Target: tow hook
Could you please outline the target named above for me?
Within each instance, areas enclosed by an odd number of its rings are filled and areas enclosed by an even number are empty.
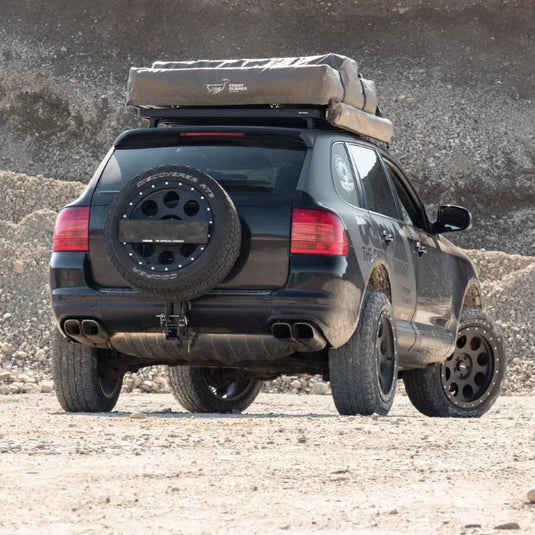
[[[165,335],[167,340],[177,340],[181,346],[186,348],[188,353],[195,344],[196,334],[191,330],[186,312],[190,309],[190,302],[182,302],[178,303],[178,310],[175,315],[175,303],[170,302],[166,302],[165,307],[165,312],[156,316],[160,321],[160,328]]]

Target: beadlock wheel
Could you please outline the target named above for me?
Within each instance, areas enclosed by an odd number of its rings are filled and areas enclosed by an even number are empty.
[[[500,367],[500,357],[494,353],[497,349],[495,337],[493,333],[479,327],[468,327],[460,330],[456,343],[456,348],[454,352],[441,366],[441,383],[448,398],[454,405],[463,408],[473,408],[483,403],[486,398],[490,397],[497,383],[497,377]]]
[[[146,296],[167,301],[185,301],[198,296],[214,287],[226,277],[238,257],[241,239],[240,223],[236,209],[230,198],[218,183],[204,172],[184,166],[173,165],[151,169],[137,176],[123,187],[109,211],[104,233],[106,248],[111,262],[127,282],[134,288]]]
[[[147,225],[147,237],[138,242],[124,241],[121,244],[132,261],[144,269],[163,274],[171,273],[186,267],[197,260],[211,241],[213,229],[213,219],[212,208],[207,198],[197,189],[186,184],[179,179],[163,181],[139,192],[139,196],[128,203],[123,212],[121,220],[140,222],[176,222],[176,231],[185,226],[177,222],[189,222],[201,223],[198,227],[204,230],[203,235],[196,238],[191,237],[193,227],[189,226],[190,232],[189,236],[182,237],[170,235],[166,238],[151,237],[150,229]],[[171,233],[174,226],[168,225]],[[154,225],[154,231],[158,230]]]
[[[502,337],[492,322],[480,309],[463,308],[461,315],[455,349],[450,357],[443,362],[420,369],[406,370],[402,375],[406,391],[415,408],[427,416],[438,417],[460,417],[467,418],[480,417],[492,406],[499,394],[507,366],[507,360]]]

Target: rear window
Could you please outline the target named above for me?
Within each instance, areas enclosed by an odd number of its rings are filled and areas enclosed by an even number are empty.
[[[200,136],[182,137],[174,135],[174,143],[161,146],[161,140],[156,144],[160,146],[144,146],[136,141],[133,147],[116,149],[107,164],[95,191],[94,204],[107,204],[112,201],[110,197],[122,188],[125,183],[144,171],[157,166],[176,164],[188,166],[204,171],[221,184],[233,198],[245,195],[268,199],[270,203],[275,202],[291,201],[302,167],[306,151],[305,146],[294,142],[281,144],[280,138],[270,141],[269,136],[264,138],[256,136],[239,138],[211,137],[204,139]]]

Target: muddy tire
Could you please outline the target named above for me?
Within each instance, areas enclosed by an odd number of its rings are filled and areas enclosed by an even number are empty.
[[[410,399],[416,409],[427,416],[436,417],[459,417],[470,418],[479,417],[489,410],[498,396],[506,371],[506,357],[504,349],[503,339],[490,319],[480,310],[464,308],[461,315],[455,351],[445,362],[423,369],[410,370],[403,373],[405,388]]]
[[[221,368],[210,368],[183,366],[169,367],[169,380],[172,393],[175,398],[186,410],[196,413],[232,413],[241,412],[250,406],[257,396],[262,386],[262,382],[236,370]]]
[[[106,249],[112,263],[119,273],[135,289],[151,299],[179,302],[192,299],[212,289],[225,278],[235,263],[239,253],[241,238],[240,221],[234,204],[222,187],[206,173],[184,166],[172,165],[154,168],[143,172],[124,186],[117,196],[108,213],[104,234]]]
[[[396,334],[391,305],[386,295],[380,292],[368,292],[365,297],[362,311],[358,326],[351,339],[343,346],[329,352],[329,372],[333,397],[338,412],[343,415],[370,415],[374,413],[381,415],[387,415],[394,401],[397,377],[397,365]]]
[[[121,391],[123,375],[119,374],[113,377],[106,376],[103,372],[102,362],[110,355],[110,351],[106,349],[96,349],[73,342],[67,340],[57,333],[53,346],[52,361],[52,371],[56,395],[61,407],[68,412],[110,412],[116,404]]]

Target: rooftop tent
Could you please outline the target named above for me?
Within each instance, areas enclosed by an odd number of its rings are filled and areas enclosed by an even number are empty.
[[[320,56],[282,58],[156,62],[149,68],[131,68],[128,83],[127,104],[141,109],[162,109],[180,107],[267,106],[315,106],[325,107],[325,119],[333,125],[386,142],[391,141],[393,131],[391,122],[379,116],[374,82],[361,78],[356,61],[333,53]]]

